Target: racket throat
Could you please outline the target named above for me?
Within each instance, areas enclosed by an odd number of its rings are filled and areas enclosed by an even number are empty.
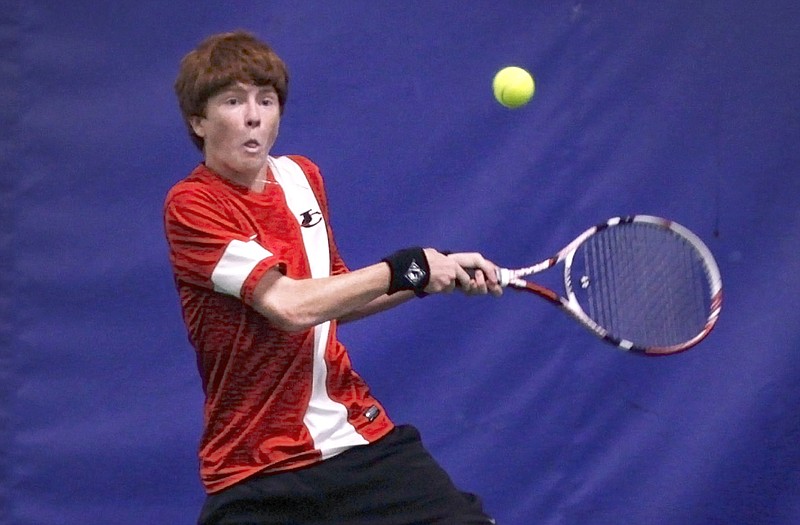
[[[557,293],[550,289],[532,282],[519,279],[515,279],[510,282],[510,285],[517,289],[527,291],[535,294],[549,301],[559,307],[566,306],[561,298]]]

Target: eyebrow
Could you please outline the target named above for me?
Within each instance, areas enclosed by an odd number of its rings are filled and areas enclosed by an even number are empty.
[[[225,88],[218,93],[218,95],[239,94],[247,93],[246,92],[245,88],[235,84]],[[277,95],[277,92],[273,86],[258,86],[258,95],[271,94]]]

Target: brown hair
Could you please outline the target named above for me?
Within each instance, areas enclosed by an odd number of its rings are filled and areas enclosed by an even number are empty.
[[[190,117],[205,116],[206,106],[209,99],[222,90],[238,82],[260,86],[271,86],[276,90],[282,114],[288,93],[288,73],[285,64],[269,46],[248,32],[238,31],[212,35],[203,41],[182,59],[174,86],[183,118],[193,143],[202,151],[204,144],[203,139],[195,134],[190,123]]]

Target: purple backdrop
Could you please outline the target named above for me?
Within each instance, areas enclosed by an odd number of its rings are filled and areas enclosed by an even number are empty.
[[[10,2],[0,15],[4,171],[0,180],[0,524],[194,524],[203,496],[195,468],[202,396],[171,280],[161,226],[162,197],[200,160],[183,128],[171,88],[180,58],[209,33],[245,27],[271,43],[290,65],[291,92],[275,153],[303,153],[318,162],[326,178],[338,243],[351,267],[363,266],[409,243],[481,251],[502,265],[517,266],[547,256],[589,225],[618,214],[649,213],[680,221],[705,239],[720,262],[726,296],[719,328],[697,349],[671,358],[643,359],[605,346],[544,302],[509,293],[502,298],[431,297],[341,329],[355,363],[397,422],[415,422],[429,447],[463,488],[480,493],[500,524],[794,524],[800,522],[800,299],[800,94],[800,5],[795,1],[485,1],[341,2],[278,0],[267,2],[40,2]],[[534,72],[538,93],[528,106],[512,112],[493,102],[490,79],[496,70],[514,63]]]

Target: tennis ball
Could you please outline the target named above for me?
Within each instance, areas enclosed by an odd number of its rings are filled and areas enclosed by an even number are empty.
[[[498,71],[493,80],[493,89],[494,95],[498,102],[504,106],[510,108],[518,108],[529,102],[533,95],[535,90],[535,85],[534,80],[530,74],[525,69],[513,66],[509,66]]]

